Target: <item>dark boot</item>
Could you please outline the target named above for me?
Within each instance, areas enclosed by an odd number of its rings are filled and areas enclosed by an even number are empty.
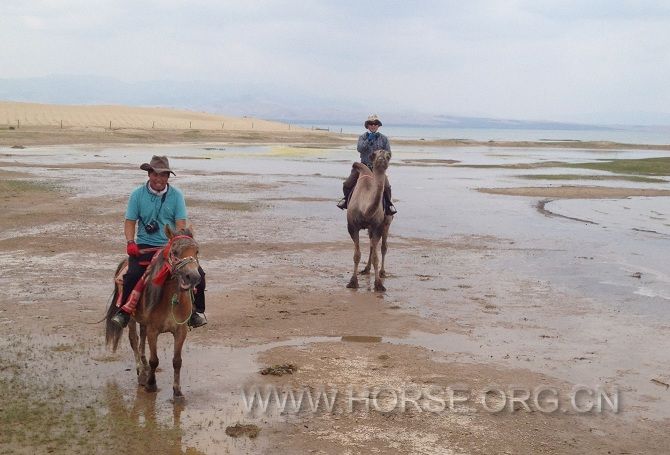
[[[205,316],[198,313],[194,311],[191,316],[188,322],[189,327],[197,328],[203,326],[207,324],[207,320]]]
[[[397,210],[393,204],[391,196],[391,191],[390,187],[386,187],[388,188],[385,188],[383,202],[385,214],[393,216],[397,213]]]
[[[130,320],[131,315],[122,310],[120,310],[111,318],[111,322],[118,326],[118,327],[122,329],[126,327]]]
[[[348,202],[351,191],[351,189],[343,188],[344,197],[337,203],[337,207],[343,210],[347,209],[348,206]]]

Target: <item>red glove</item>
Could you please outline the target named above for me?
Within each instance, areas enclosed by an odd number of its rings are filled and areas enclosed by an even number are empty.
[[[127,246],[127,254],[130,256],[139,256],[140,254],[139,248],[137,244],[133,241],[128,241]]]

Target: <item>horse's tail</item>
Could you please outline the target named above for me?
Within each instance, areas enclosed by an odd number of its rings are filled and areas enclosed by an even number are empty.
[[[118,310],[116,303],[119,296],[119,286],[116,280],[117,277],[123,268],[127,265],[127,260],[124,260],[120,262],[114,274],[114,290],[111,301],[106,313],[105,318],[106,327],[105,330],[105,339],[107,347],[111,348],[114,353],[117,349],[120,338],[123,332],[123,328],[120,327],[112,322],[111,318],[115,315]]]

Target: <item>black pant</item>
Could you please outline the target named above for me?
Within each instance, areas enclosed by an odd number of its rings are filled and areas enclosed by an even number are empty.
[[[155,252],[151,252],[136,256],[128,256],[128,270],[123,278],[123,298],[122,302],[125,303],[137,283],[144,273],[150,262]],[[194,305],[197,312],[201,313],[205,312],[205,292],[206,287],[205,274],[204,270],[200,267],[197,268],[201,278],[201,281],[197,287],[198,291],[195,295],[194,301]],[[152,248],[150,245],[138,245],[139,249]]]

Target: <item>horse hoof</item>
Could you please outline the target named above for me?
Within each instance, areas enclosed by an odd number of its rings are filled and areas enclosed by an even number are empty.
[[[360,275],[368,275],[370,273],[370,269],[364,269],[360,271]]]
[[[386,290],[386,288],[382,285],[384,284],[379,283],[375,283],[374,288],[375,291],[380,292],[385,292]]]
[[[382,269],[379,273],[380,277],[386,277],[386,272],[383,270]]]
[[[184,399],[184,396],[180,389],[174,389],[173,387],[173,397],[175,401],[182,400]]]
[[[356,289],[360,286],[358,286],[358,281],[352,280],[345,286],[348,288],[352,289]]]
[[[151,393],[157,392],[157,386],[154,382],[154,384],[146,384],[145,387],[145,391]]]

